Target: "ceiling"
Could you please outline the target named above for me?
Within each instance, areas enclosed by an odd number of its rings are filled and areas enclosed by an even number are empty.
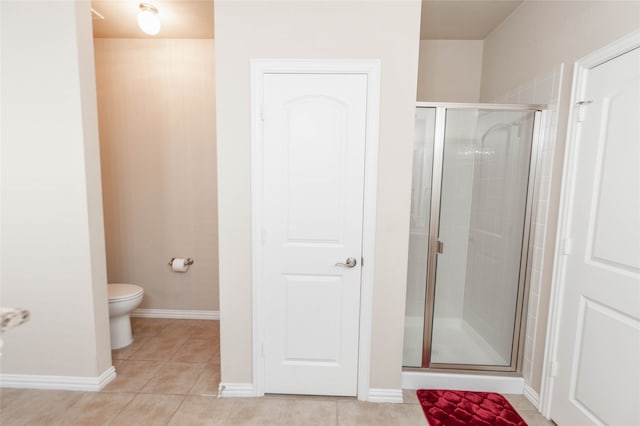
[[[214,33],[213,6],[213,0],[92,0],[92,9],[104,17],[104,19],[97,19],[94,12],[93,27],[94,37],[107,38],[213,38]],[[161,24],[160,33],[156,36],[149,36],[142,32],[137,25],[137,16],[140,3],[145,1],[156,6]]]
[[[521,4],[523,0],[422,0],[421,30],[421,40],[430,40],[447,39],[454,40],[482,40]]]
[[[94,14],[94,37],[111,38],[214,38],[213,0],[145,0],[157,6],[162,27],[159,36],[148,36],[137,27],[136,18],[140,1],[136,0],[93,0],[92,5],[94,10],[105,19],[100,19]],[[422,0],[421,40],[435,39],[482,40],[514,10],[523,0]]]

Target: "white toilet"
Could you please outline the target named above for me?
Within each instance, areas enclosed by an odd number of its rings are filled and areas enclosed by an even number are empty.
[[[131,329],[130,315],[133,310],[138,307],[142,300],[144,292],[143,288],[139,286],[131,284],[119,284],[108,284],[109,313],[110,321],[111,349],[118,349],[126,346],[132,343],[133,339]]]

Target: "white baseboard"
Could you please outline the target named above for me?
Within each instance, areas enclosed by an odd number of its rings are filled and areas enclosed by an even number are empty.
[[[117,376],[113,366],[97,377],[56,376],[42,375],[0,374],[0,388],[47,389],[81,391],[99,391],[103,388]]]
[[[148,318],[186,319],[207,320],[220,320],[220,311],[196,310],[186,310],[164,309],[151,309],[139,308],[134,310],[131,316],[135,317]]]
[[[403,394],[402,389],[374,389],[370,388],[368,394],[367,402],[384,403],[403,403]]]
[[[464,390],[486,392],[494,392],[512,394],[523,394],[524,384],[524,379],[521,377],[499,376],[445,373],[404,371],[402,374],[402,389],[439,389]]]
[[[256,397],[256,390],[252,383],[220,383],[218,389],[218,397],[224,397],[222,398],[233,397]]]
[[[540,411],[539,404],[539,395],[529,384],[525,383],[524,385],[523,392],[524,397],[539,411]]]

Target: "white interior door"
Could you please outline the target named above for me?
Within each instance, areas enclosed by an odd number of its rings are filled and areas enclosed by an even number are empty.
[[[561,300],[556,362],[557,376],[554,380],[550,415],[560,426],[599,424],[626,426],[640,425],[640,47],[632,51],[588,70],[579,100],[587,101],[578,128],[573,165],[574,169],[568,180],[569,208],[565,245],[570,247],[564,261],[564,291]]]
[[[361,272],[364,173],[367,100],[367,76],[363,74],[265,74],[263,101],[263,254],[261,286],[264,334],[263,353],[265,365],[264,390],[269,393],[336,395],[357,395],[359,319]]]

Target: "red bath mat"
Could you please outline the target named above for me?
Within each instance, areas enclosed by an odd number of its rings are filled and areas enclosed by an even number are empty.
[[[446,390],[428,390],[422,389],[417,391],[417,395],[430,426],[528,426],[507,400],[501,395],[496,393]]]

